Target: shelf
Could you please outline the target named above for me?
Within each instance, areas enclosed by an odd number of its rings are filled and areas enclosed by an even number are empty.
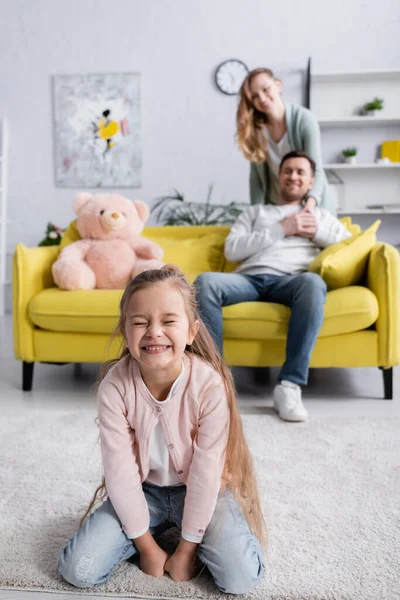
[[[328,163],[324,165],[323,164],[323,168],[329,170],[348,170],[371,169],[400,169],[400,163],[393,163],[388,165],[372,163],[349,164],[347,163]]]
[[[353,72],[337,72],[311,73],[311,78],[312,82],[337,81],[345,81],[347,80],[358,81],[376,79],[374,80],[393,79],[400,79],[400,69],[387,69],[385,70],[372,70]]]
[[[360,125],[371,126],[396,125],[397,123],[400,127],[400,117],[366,116],[349,116],[351,117],[327,118],[319,118],[318,121],[320,126],[339,127],[343,127],[348,125],[352,125],[356,126]]]
[[[368,214],[394,214],[392,215],[399,214],[400,216],[400,207],[391,208],[388,206],[380,208],[370,208],[362,209],[358,208],[345,210],[343,209],[338,209],[337,214],[339,215]]]

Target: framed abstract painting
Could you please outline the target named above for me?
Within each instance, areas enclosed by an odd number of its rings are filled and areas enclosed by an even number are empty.
[[[136,188],[141,186],[141,168],[142,164],[141,133],[140,74],[135,73],[109,73],[97,74],[53,75],[54,141],[55,171],[56,185],[60,187],[98,188],[130,187]]]

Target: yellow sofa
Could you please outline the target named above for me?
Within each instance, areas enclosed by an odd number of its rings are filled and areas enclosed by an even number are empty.
[[[55,287],[50,269],[60,250],[59,246],[30,248],[18,244],[13,263],[13,322],[15,357],[23,362],[23,390],[30,390],[32,386],[33,368],[35,362],[65,363],[100,362],[115,355],[120,345],[116,342],[108,347],[109,338],[117,322],[121,290],[64,291]],[[370,253],[364,284],[328,291],[325,309],[325,319],[311,359],[310,367],[381,367],[384,375],[384,397],[392,399],[392,367],[400,362],[400,258],[397,249],[387,243],[377,243]],[[230,366],[279,366],[284,362],[285,346],[290,309],[280,304],[247,302],[223,308],[224,338],[224,356]],[[146,227],[142,235],[159,243],[165,249],[165,262],[173,262],[183,269],[191,281],[202,271],[232,271],[234,266],[226,261],[223,254],[223,242],[229,230],[229,226],[204,226],[170,227]],[[73,221],[64,236],[63,245],[80,238]],[[343,221],[353,234],[361,229],[347,217]]]

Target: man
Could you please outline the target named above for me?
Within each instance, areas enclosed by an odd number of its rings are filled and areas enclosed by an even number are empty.
[[[244,210],[235,223],[225,241],[225,255],[228,261],[241,262],[233,273],[204,273],[198,277],[195,283],[200,312],[222,354],[222,307],[242,302],[263,301],[283,304],[291,308],[286,345],[286,358],[279,375],[279,381],[273,392],[274,407],[284,421],[305,421],[309,416],[302,402],[300,386],[307,383],[310,358],[323,321],[327,285],[319,275],[307,272],[307,268],[322,248],[350,237],[350,233],[328,210],[317,208],[312,212],[302,206],[314,182],[315,162],[302,151],[293,151],[283,156],[279,171],[279,200],[277,205],[254,205]]]

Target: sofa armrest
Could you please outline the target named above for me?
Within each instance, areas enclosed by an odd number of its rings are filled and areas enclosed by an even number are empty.
[[[29,362],[34,361],[33,331],[34,327],[28,315],[28,306],[33,297],[43,290],[54,286],[51,270],[52,265],[61,250],[58,246],[52,246],[32,248],[27,248],[22,244],[18,244],[13,257],[12,290],[12,303],[14,350],[16,358]]]
[[[390,244],[379,242],[372,248],[369,258],[367,273],[367,285],[377,298],[379,306],[379,314],[376,324],[376,329],[378,333],[378,355],[379,365],[387,369],[400,363],[400,315],[399,311],[400,303],[400,255],[398,250]]]

